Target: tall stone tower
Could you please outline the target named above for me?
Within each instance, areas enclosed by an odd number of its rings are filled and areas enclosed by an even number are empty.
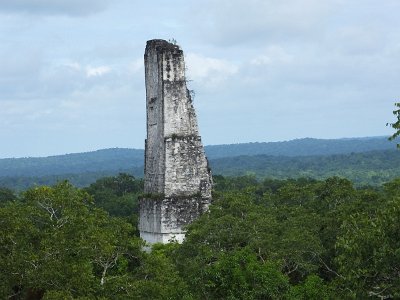
[[[145,145],[145,159],[144,196],[140,201],[140,220],[139,224],[140,236],[149,243],[166,243],[173,239],[182,242],[185,235],[184,226],[189,224],[207,209],[211,201],[212,178],[199,134],[195,111],[190,94],[186,86],[184,56],[180,47],[163,40],[151,40],[147,42],[144,59],[145,63],[146,100],[147,116],[147,137]]]

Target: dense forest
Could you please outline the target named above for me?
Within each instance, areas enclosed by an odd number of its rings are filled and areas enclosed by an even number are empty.
[[[400,172],[400,154],[387,139],[379,138],[324,140],[306,139],[276,143],[258,143],[212,146],[206,148],[214,176],[213,202],[209,211],[189,226],[184,244],[153,245],[151,252],[140,238],[137,230],[138,200],[143,193],[143,150],[127,149],[109,149],[86,153],[39,158],[0,159],[0,298],[17,300],[34,299],[323,299],[400,299]]]
[[[258,178],[267,178],[280,179],[305,177],[317,179],[324,179],[333,176],[339,176],[353,181],[356,186],[363,186],[367,185],[378,186],[395,178],[400,177],[400,152],[396,150],[383,150],[360,153],[328,155],[292,157],[261,155],[230,157],[209,160],[214,175],[233,176],[254,175]],[[120,168],[111,170],[60,174],[40,176],[0,176],[0,187],[5,187],[20,191],[33,186],[47,185],[51,185],[63,180],[68,180],[77,187],[84,187],[89,185],[102,177],[118,175],[119,172],[128,173],[136,177],[143,177],[143,166],[129,168]]]
[[[352,180],[356,186],[371,185],[378,186],[400,176],[400,153],[395,150],[395,144],[388,141],[386,137],[329,140],[307,139],[302,139],[285,142],[267,143],[253,143],[230,145],[207,146],[206,150],[212,170],[214,175],[233,176],[239,176],[252,174],[259,178],[267,178],[281,179],[307,177],[317,179],[323,179],[333,176],[339,176]],[[5,187],[20,191],[34,186],[47,185],[52,185],[61,180],[69,180],[74,186],[85,187],[103,177],[116,175],[122,172],[138,177],[143,177],[143,150],[114,148],[85,153],[36,158],[0,159],[0,187]]]
[[[334,139],[320,139],[310,138],[296,139],[287,141],[275,142],[260,142],[205,146],[206,155],[211,159],[247,155],[247,156],[256,155],[287,156],[291,157],[296,156],[332,155],[337,154],[345,154],[394,149],[395,143],[388,141],[388,137],[379,137],[352,138]]]
[[[30,157],[24,158],[6,158],[0,159],[0,177],[7,177],[25,176],[25,177],[70,174],[75,174],[87,172],[105,172],[135,169],[137,167],[142,167],[144,163],[144,150],[137,149],[112,148],[83,153],[79,153],[45,157],[34,158]],[[206,146],[205,149],[207,156],[210,160],[229,157],[244,156],[265,155],[291,157],[323,155],[346,154],[366,152],[380,150],[391,150],[395,149],[395,144],[388,141],[387,137],[371,137],[369,138],[337,139],[333,140],[315,139],[310,138],[293,140],[284,142],[254,143],[248,143],[225,145]]]
[[[395,178],[400,177],[400,152],[397,150],[383,150],[360,153],[296,157],[272,156],[262,155],[230,157],[212,160],[210,162],[214,174],[228,176],[239,176],[252,174],[260,178],[272,178],[276,179],[297,178],[304,177],[318,179],[323,179],[334,176],[344,177],[352,181],[355,185],[360,186],[371,185],[378,186]]]
[[[258,179],[254,176],[227,177],[214,175],[214,199],[210,210],[187,228],[187,237],[183,244],[154,245],[152,251],[146,251],[137,231],[138,198],[143,190],[143,180],[126,174],[102,178],[85,188],[77,188],[67,182],[61,182],[52,187],[38,186],[18,194],[6,188],[0,189],[0,298],[5,299],[367,299],[400,299],[400,180],[396,179],[380,186],[357,188],[347,179],[332,177],[322,180],[301,178],[295,179]]]

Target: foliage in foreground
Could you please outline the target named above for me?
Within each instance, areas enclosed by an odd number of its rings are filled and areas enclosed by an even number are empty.
[[[178,299],[185,290],[185,286],[181,278],[175,274],[174,267],[165,256],[155,253],[147,254],[142,251],[143,243],[135,234],[133,226],[121,218],[111,217],[103,210],[96,207],[91,196],[82,190],[78,190],[67,183],[61,183],[53,187],[41,187],[32,189],[26,192],[21,201],[9,203],[0,209],[0,246],[0,298],[6,299],[145,299],[148,291],[152,291],[152,299]],[[178,290],[158,288],[166,285],[174,285],[180,287]],[[159,269],[168,271],[168,276]],[[153,266],[156,260],[158,266]]]
[[[250,176],[230,178],[215,176],[214,202],[209,211],[188,227],[187,237],[183,244],[154,245],[151,253],[146,253],[135,228],[137,217],[137,196],[142,190],[142,181],[125,174],[114,177],[103,178],[84,190],[77,189],[65,182],[52,187],[38,187],[29,190],[19,197],[9,190],[0,190],[0,298],[9,299],[357,299],[400,298],[400,243],[400,180],[395,180],[378,189],[355,189],[350,181],[335,177],[320,181],[307,179],[259,181]]]

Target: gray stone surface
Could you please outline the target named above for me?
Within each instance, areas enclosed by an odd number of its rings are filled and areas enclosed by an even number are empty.
[[[185,226],[189,224],[201,214],[207,210],[211,200],[212,178],[199,133],[196,116],[191,97],[186,85],[184,57],[183,52],[178,46],[162,40],[149,40],[146,45],[145,58],[146,99],[147,117],[147,137],[145,145],[145,184],[144,188],[145,196],[140,201],[140,215],[139,228],[141,237],[149,243],[166,243],[172,239],[182,242],[185,235]]]

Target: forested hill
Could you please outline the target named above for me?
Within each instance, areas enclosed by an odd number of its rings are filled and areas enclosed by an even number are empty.
[[[378,186],[400,176],[400,151],[396,150],[382,150],[359,153],[342,154],[311,156],[299,156],[295,157],[260,155],[230,157],[215,159],[210,161],[213,172],[213,174],[220,174],[226,176],[233,176],[254,175],[259,178],[272,178],[277,179],[298,178],[305,177],[303,178],[325,179],[329,177],[337,176],[349,179],[357,186],[372,185]]]
[[[135,169],[143,166],[144,151],[141,149],[132,149],[115,148],[83,153],[70,154],[38,158],[14,158],[0,159],[0,176],[40,176],[68,174],[75,174],[85,172],[101,172],[113,170],[120,170]],[[386,137],[371,137],[367,138],[339,139],[313,139],[309,138],[280,142],[256,143],[249,143],[225,145],[205,146],[207,155],[210,160],[227,157],[260,155],[287,156],[291,157],[298,156],[328,155],[337,154],[345,154],[366,152],[376,150],[382,150],[395,149],[394,143],[389,142]]]
[[[397,148],[393,142],[389,142],[387,137],[367,137],[363,138],[326,139],[305,138],[279,142],[246,143],[223,145],[217,145],[205,146],[207,155],[210,159],[245,155],[260,155],[260,154],[276,156],[303,156],[322,155],[343,154],[367,152],[377,150],[387,150]]]
[[[137,149],[112,148],[90,152],[35,158],[14,158],[0,159],[0,177],[5,176],[40,176],[68,174],[76,174],[86,172],[101,172],[113,170],[120,170],[133,169],[136,167],[143,167],[144,150]]]
[[[379,185],[400,176],[400,151],[395,150],[395,145],[387,141],[386,137],[331,140],[305,139],[274,143],[254,143],[213,146],[207,146],[206,150],[214,175],[237,176],[252,174],[260,178],[267,177],[279,179],[305,177],[320,179],[332,176],[341,176],[350,179],[358,185]],[[143,163],[144,151],[139,149],[128,149],[114,148],[85,153],[71,154],[41,158],[26,158],[0,159],[0,186],[21,190],[25,189],[33,185],[51,185],[60,180],[68,179],[75,185],[80,187],[88,185],[100,178],[106,176],[113,176],[122,172],[131,174],[138,177],[143,176]]]

